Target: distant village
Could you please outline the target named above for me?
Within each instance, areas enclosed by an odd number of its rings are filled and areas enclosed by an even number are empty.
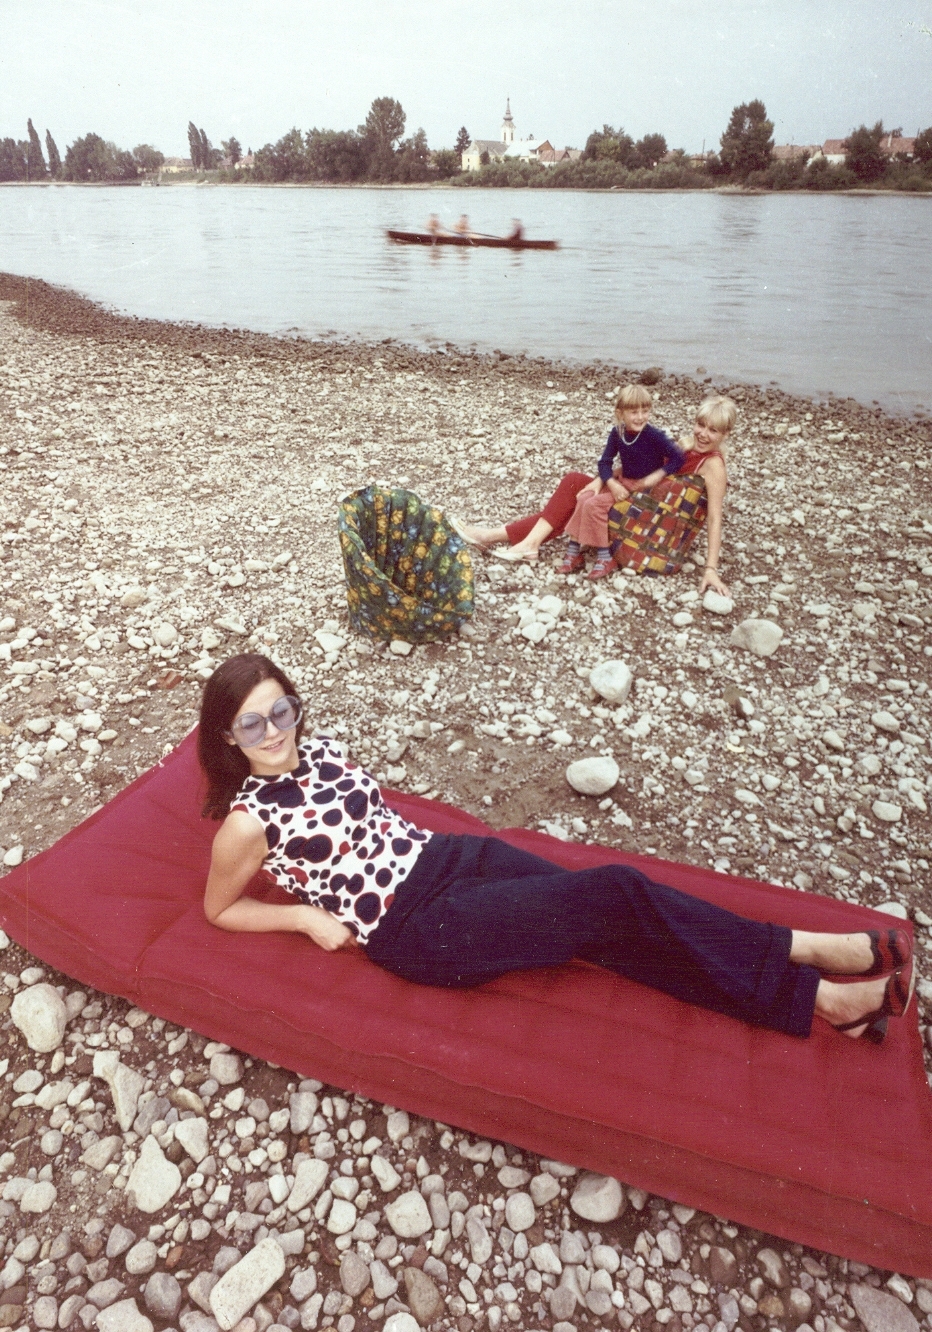
[[[582,160],[583,150],[568,146],[557,150],[548,138],[538,142],[532,133],[525,139],[518,138],[508,98],[498,139],[474,139],[462,154],[462,170],[472,172],[492,163],[513,160],[536,162],[545,167],[553,167],[560,163]],[[804,159],[811,163],[823,157],[829,165],[843,165],[846,158],[846,139],[826,139],[823,144],[795,145],[776,145],[771,152],[775,161],[792,161]],[[912,160],[915,148],[915,137],[904,137],[900,128],[883,136],[880,141],[881,151],[892,159]],[[716,156],[711,152],[685,155],[686,163],[702,169]],[[683,156],[677,152],[667,152],[660,159],[661,164],[678,162]]]
[[[819,144],[773,144],[774,125],[760,99],[736,106],[717,148],[692,154],[669,148],[662,133],[645,134],[637,143],[625,130],[606,124],[590,133],[584,147],[558,146],[552,138],[519,133],[508,98],[497,138],[475,138],[462,126],[453,148],[431,149],[422,127],[405,137],[406,115],[400,103],[389,97],[375,98],[363,125],[345,130],[292,128],[275,143],[244,152],[234,135],[215,149],[203,128],[188,122],[189,157],[167,157],[147,143],[128,151],[92,132],[79,138],[61,155],[50,131],[46,129],[44,154],[39,134],[29,118],[26,139],[0,138],[0,182],[59,181],[81,183],[159,184],[160,180],[192,177],[213,182],[428,183],[559,186],[574,188],[709,188],[721,183],[767,189],[846,189],[866,186],[932,192],[932,126],[909,138],[899,129],[862,125],[844,138],[830,138]]]
[[[510,161],[537,163],[544,167],[553,167],[561,163],[581,161],[584,150],[567,146],[557,149],[550,139],[537,140],[532,133],[525,139],[518,138],[508,98],[498,139],[473,139],[461,155],[461,169],[465,172],[478,172],[483,166]],[[810,164],[822,158],[828,165],[843,165],[846,159],[846,139],[832,138],[821,144],[793,145],[776,145],[772,151],[773,160],[780,162],[805,160]],[[896,129],[881,137],[880,150],[892,160],[913,161],[916,138],[904,136],[901,129]],[[666,152],[660,159],[660,164],[674,164],[682,161],[697,169],[704,169],[716,156],[713,152],[683,154],[679,150]],[[248,172],[255,166],[255,155],[250,152],[234,161],[224,157],[219,164],[222,168]],[[168,173],[190,172],[193,168],[190,158],[168,157],[160,169]]]

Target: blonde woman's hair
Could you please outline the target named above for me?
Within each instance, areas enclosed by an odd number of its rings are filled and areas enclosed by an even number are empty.
[[[622,411],[637,407],[653,407],[653,399],[651,393],[641,384],[628,384],[623,387],[615,403],[615,411]]]
[[[704,400],[700,405],[696,413],[695,419],[696,423],[706,425],[714,430],[729,433],[734,426],[737,416],[737,406],[730,398],[722,396],[713,396]]]

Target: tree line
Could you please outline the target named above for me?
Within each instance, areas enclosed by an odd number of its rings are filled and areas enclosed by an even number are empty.
[[[788,161],[774,158],[774,126],[761,99],[736,106],[720,139],[719,151],[698,161],[679,149],[669,153],[662,134],[649,134],[637,142],[623,130],[607,125],[589,136],[580,160],[549,166],[512,159],[484,164],[478,172],[463,173],[455,183],[466,185],[565,188],[700,188],[732,183],[750,188],[829,190],[867,185],[921,191],[932,190],[932,127],[922,131],[915,140],[913,157],[884,151],[881,144],[887,132],[879,120],[872,128],[862,124],[844,140],[845,163],[831,164],[822,156],[801,153]]]
[[[374,98],[365,121],[354,130],[292,128],[280,139],[244,156],[240,142],[232,136],[215,149],[203,128],[189,120],[187,132],[192,171],[217,173],[219,179],[244,181],[345,183],[370,181],[407,183],[446,180],[459,185],[525,186],[559,188],[693,188],[728,183],[763,189],[842,189],[865,185],[921,190],[932,190],[932,126],[916,136],[913,158],[883,150],[884,124],[861,125],[844,140],[845,162],[836,165],[817,155],[811,162],[804,153],[788,161],[774,159],[773,124],[759,98],[735,107],[720,140],[719,151],[698,162],[679,149],[669,153],[664,135],[653,132],[636,141],[623,129],[606,124],[589,135],[579,160],[550,167],[524,160],[484,161],[477,172],[462,172],[461,157],[472,140],[465,126],[459,130],[453,149],[431,150],[422,127],[405,138],[406,114],[396,98]],[[0,138],[0,181],[127,182],[157,171],[165,164],[164,154],[146,143],[127,151],[93,133],[77,138],[62,157],[48,128],[44,148],[30,117],[26,139]]]
[[[354,130],[311,129],[304,132],[295,127],[275,143],[267,143],[255,153],[250,173],[252,179],[263,181],[314,181],[340,183],[362,181],[411,183],[450,178],[461,170],[461,154],[471,141],[467,129],[461,128],[454,149],[430,150],[425,131],[421,127],[405,139],[406,115],[400,102],[388,96],[374,99],[365,121]]]
[[[0,140],[0,181],[131,181],[143,174],[157,170],[166,160],[161,152],[147,144],[137,145],[132,151],[124,150],[93,132],[81,137],[68,147],[63,161],[52,133],[46,128],[44,155],[38,133],[30,117],[27,122],[27,139],[18,141],[9,136]]]

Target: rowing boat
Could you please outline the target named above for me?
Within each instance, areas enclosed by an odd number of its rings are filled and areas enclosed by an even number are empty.
[[[449,233],[412,232],[388,229],[387,234],[388,238],[398,243],[424,245],[449,245],[465,247],[507,248],[517,250],[531,249],[536,250],[557,250],[558,242],[554,240],[536,240],[474,235],[460,235]]]

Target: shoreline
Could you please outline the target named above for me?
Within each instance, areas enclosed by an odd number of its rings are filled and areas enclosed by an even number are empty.
[[[163,320],[124,313],[69,288],[50,283],[43,279],[0,270],[0,300],[12,301],[17,309],[30,311],[17,316],[42,331],[100,337],[105,340],[154,338],[159,341],[185,347],[198,344],[252,348],[272,356],[284,356],[285,350],[305,348],[310,359],[343,349],[357,348],[373,355],[390,346],[406,362],[420,358],[427,369],[435,362],[448,365],[458,360],[480,365],[538,367],[543,374],[568,373],[578,376],[636,377],[651,367],[632,368],[601,360],[560,360],[519,352],[481,351],[450,344],[425,348],[390,337],[371,342],[351,337],[315,338],[302,334],[273,334],[241,327],[216,326],[180,320]],[[720,373],[702,375],[662,371],[663,382],[670,385],[693,385],[697,393],[738,391],[758,395],[763,401],[784,402],[789,410],[801,411],[832,406],[845,412],[859,410],[870,420],[881,416],[899,425],[908,424],[922,441],[932,444],[932,412],[921,406],[896,412],[887,407],[869,406],[852,397],[794,393],[777,385],[732,378]]]
[[[421,182],[371,182],[275,181],[163,180],[138,179],[127,181],[1,181],[0,187],[51,188],[76,188],[83,189],[181,186],[280,189],[389,190],[418,191],[440,189],[487,189],[502,193],[520,190],[558,189],[563,194],[687,194],[694,193],[757,197],[771,196],[840,197],[867,197],[932,198],[932,188],[924,191],[874,188],[870,187],[830,190],[749,188],[737,185],[682,187],[550,187],[523,185],[493,186],[489,185],[465,186],[454,184],[452,180]]]
[[[339,497],[371,481],[405,486],[467,520],[514,518],[536,507],[566,470],[595,464],[623,370],[491,354],[416,351],[397,343],[323,342],[133,318],[41,281],[0,274],[0,466],[5,492],[0,623],[0,795],[0,859],[33,856],[113,796],[190,730],[205,673],[228,654],[254,649],[275,654],[327,729],[383,783],[464,807],[494,828],[519,825],[905,913],[915,922],[927,1074],[932,1075],[932,759],[932,509],[927,500],[932,426],[844,400],[817,403],[768,388],[666,375],[653,385],[656,423],[679,436],[704,392],[730,389],[741,412],[730,453],[722,568],[736,605],[724,618],[700,608],[695,567],[672,579],[557,577],[560,542],[545,547],[538,568],[475,556],[476,614],[459,638],[398,656],[350,632],[333,512]],[[8,983],[0,1002],[9,1068],[0,1088],[0,1123],[10,1130],[16,1177],[46,1167],[58,1194],[42,1216],[0,1210],[1,1238],[24,1228],[50,1256],[55,1320],[77,1317],[91,1282],[116,1277],[160,1329],[182,1325],[223,1250],[291,1225],[287,1277],[264,1301],[255,1328],[315,1326],[325,1298],[364,1327],[398,1307],[345,1293],[334,1239],[312,1213],[291,1217],[261,1186],[272,1181],[266,1141],[293,1175],[298,1151],[352,1161],[339,1129],[357,1119],[384,1143],[405,1189],[417,1187],[420,1158],[472,1204],[496,1208],[500,1165],[547,1173],[536,1156],[489,1143],[487,1172],[469,1135],[375,1105],[338,1088],[301,1087],[315,1108],[294,1130],[269,1123],[300,1089],[294,1075],[233,1053],[233,1082],[219,1086],[205,1041],[95,991],[77,997],[63,1057],[33,1055],[10,1023],[9,1000],[36,960],[13,944],[0,952]],[[883,1287],[889,1276],[627,1188],[625,1215],[600,1227],[601,1242],[616,1252],[626,1311],[639,1309],[626,1276],[638,1233],[675,1229],[692,1276],[690,1324],[675,1310],[673,1263],[653,1269],[674,1332],[717,1322],[716,1292],[734,1290],[776,1325],[834,1317],[851,1281]],[[168,1131],[183,1113],[205,1119],[210,1167],[156,1215],[141,1215],[125,1194],[141,1138],[150,1133],[188,1170],[189,1160]],[[122,1137],[108,1092],[92,1076],[94,1052],[111,1049],[137,1072],[157,1119]],[[603,802],[574,793],[565,778],[568,763],[594,753],[614,756],[622,776]],[[91,1084],[74,1111],[13,1102],[24,1074]],[[636,680],[624,703],[607,708],[589,684],[589,670],[604,659],[626,660]],[[760,659],[730,641],[737,623],[763,616],[785,634],[774,656]],[[571,1210],[572,1177],[539,1209],[542,1236],[589,1228]],[[775,1248],[796,1304],[764,1307],[757,1252]],[[517,1327],[552,1327],[552,1311],[515,1268]],[[424,1267],[461,1332],[481,1327],[451,1281]],[[518,628],[544,596],[559,598],[557,622],[534,644]],[[103,1267],[69,1290],[68,1248]],[[100,719],[94,743],[77,739],[88,713]],[[36,1324],[25,1281],[19,1323]],[[146,1284],[154,1271],[166,1301],[153,1305]],[[40,966],[50,980],[77,995],[75,983]],[[73,733],[61,751],[47,749],[49,735]],[[380,1215],[371,1244],[392,1241]],[[377,1209],[389,1198],[363,1182]]]

